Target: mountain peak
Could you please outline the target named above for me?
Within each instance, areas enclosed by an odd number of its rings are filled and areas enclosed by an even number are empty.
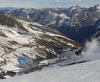
[[[96,11],[100,12],[100,4],[96,4],[98,5],[94,5],[94,6],[89,8],[88,10],[91,11]]]
[[[71,7],[74,8],[79,8],[79,6],[75,4]]]
[[[97,4],[97,6],[100,6],[100,4]]]
[[[73,10],[78,11],[82,10],[81,9],[78,5],[75,4],[69,8],[69,11],[72,12]]]
[[[71,11],[76,9],[80,9],[80,7],[78,5],[74,4],[71,8],[70,6]]]
[[[97,8],[100,12],[100,4],[97,4]]]
[[[76,7],[79,6],[75,4],[72,6]]]

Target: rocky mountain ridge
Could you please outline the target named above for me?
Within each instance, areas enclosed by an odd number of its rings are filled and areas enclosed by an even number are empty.
[[[23,9],[25,8],[20,9],[16,9],[12,10],[10,9],[0,10],[0,14],[6,14],[8,13],[15,17],[24,17],[28,19],[31,19],[39,23],[40,24],[48,26],[52,28],[56,29],[68,37],[74,40],[78,41],[82,43],[85,43],[83,42],[98,31],[96,28],[97,27],[94,27],[97,22],[100,18],[100,6],[99,4],[92,7],[88,8],[82,8],[76,5],[73,6],[69,8],[50,8],[36,9],[30,8],[32,9]]]

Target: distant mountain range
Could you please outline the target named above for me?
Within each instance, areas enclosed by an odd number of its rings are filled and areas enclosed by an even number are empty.
[[[100,43],[100,30],[98,31],[94,34],[93,38],[96,38]],[[96,29],[100,28],[100,20],[97,24],[97,26],[98,28]],[[99,43],[99,45],[100,45],[100,44]]]
[[[97,24],[100,20],[100,6],[99,4],[92,7],[88,8],[82,8],[76,5],[73,6],[69,8],[50,8],[36,9],[30,8],[32,9],[23,9],[25,8],[17,9],[6,9],[8,8],[0,10],[0,14],[8,14],[8,13],[15,17],[22,18],[22,17],[24,18],[31,19],[39,23],[40,24],[45,25],[51,28],[53,28],[59,31],[68,37],[79,42],[84,43],[86,39],[89,39],[89,37],[96,33],[100,28],[97,28]]]

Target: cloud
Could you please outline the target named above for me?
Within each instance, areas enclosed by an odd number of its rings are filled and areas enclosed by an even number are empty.
[[[83,0],[28,0],[30,1],[26,0],[13,0],[15,1],[9,0],[0,0],[1,1],[0,4],[1,7],[14,7],[29,8],[40,8],[55,7],[60,7],[58,8],[63,7],[67,7],[67,8],[75,4],[80,6],[83,7],[88,7],[93,6],[99,3],[100,3],[100,0],[85,0],[87,1]]]
[[[50,0],[53,2],[63,2],[60,0]]]
[[[9,1],[7,0],[0,0],[0,1],[4,2],[5,1]]]
[[[46,8],[46,6],[55,7],[69,7],[75,4],[83,7],[88,7],[93,6],[99,3],[100,3],[100,0],[51,0],[49,1],[47,2],[49,3],[44,3],[41,5],[40,3],[41,6],[45,6]]]
[[[0,3],[0,7],[12,7],[25,8],[29,8],[33,6],[31,5],[35,5],[29,2],[25,2],[17,1],[12,2],[14,1],[11,2],[11,1],[4,2],[4,1]],[[0,0],[0,1],[1,1],[2,0]]]
[[[68,1],[64,0],[51,0],[49,0],[51,1],[41,2],[37,3],[39,2],[36,3],[32,2],[34,3],[28,2],[20,2],[22,3],[18,2],[20,3],[19,6],[21,6],[25,5],[25,7],[37,8],[41,8],[54,7],[67,7],[67,8],[74,5],[74,4],[78,5],[82,7],[88,7],[93,6],[99,3],[100,3],[100,0],[86,0],[88,1],[82,0],[66,0]],[[46,0],[42,0],[44,1]],[[38,0],[38,1],[39,1],[40,0]],[[22,4],[24,5],[21,5]]]
[[[99,1],[97,0],[85,0],[87,1],[83,0],[69,0],[71,1],[82,2],[82,1],[85,2],[90,2],[93,1],[91,2],[95,1]]]
[[[64,5],[59,1],[61,0],[55,0],[47,1],[43,3],[43,1],[44,1],[46,0],[42,0],[42,2],[23,2],[17,1],[13,4],[11,5],[15,7],[19,7],[23,8],[21,7],[27,8],[31,8],[29,7],[34,8],[41,8],[54,7],[61,7],[59,6]],[[40,0],[36,0],[38,1]],[[53,3],[53,1],[54,1],[54,2]],[[58,1],[58,2],[57,3],[57,1]]]
[[[29,8],[33,6],[33,5],[37,5],[34,3],[28,2],[24,2],[16,1],[16,3],[13,3],[12,6],[17,7],[25,8]]]

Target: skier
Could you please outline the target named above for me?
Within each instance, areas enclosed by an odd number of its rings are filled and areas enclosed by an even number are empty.
[[[82,52],[81,54],[82,50],[81,49],[75,52],[76,55],[81,57],[82,59]]]

